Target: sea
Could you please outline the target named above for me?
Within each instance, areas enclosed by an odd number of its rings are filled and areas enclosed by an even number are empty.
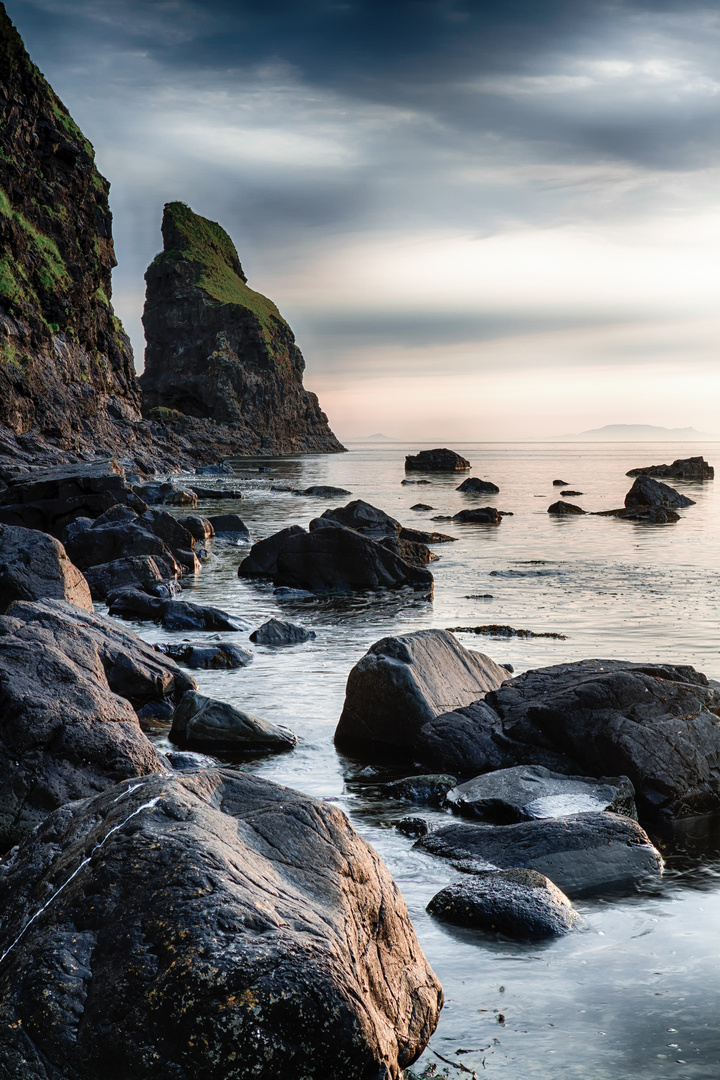
[[[666,860],[663,879],[628,892],[575,901],[586,922],[582,930],[550,943],[529,944],[443,924],[426,913],[433,894],[461,875],[442,860],[417,850],[393,825],[411,812],[448,822],[447,814],[381,799],[378,784],[405,774],[396,766],[372,766],[345,757],[332,745],[348,672],[378,638],[423,629],[498,625],[565,636],[528,638],[457,633],[462,644],[521,671],[586,658],[682,663],[720,680],[720,493],[714,483],[668,482],[695,501],[675,524],[649,525],[596,516],[553,517],[546,511],[565,489],[583,492],[567,500],[591,512],[621,507],[631,483],[627,470],[700,454],[720,466],[720,443],[478,443],[447,444],[472,462],[471,473],[407,475],[430,483],[405,485],[404,457],[428,445],[353,443],[346,454],[235,460],[235,475],[219,482],[243,491],[243,501],[200,502],[198,513],[239,512],[249,529],[251,543],[291,524],[305,525],[328,507],[363,498],[411,527],[448,533],[455,540],[435,547],[433,600],[408,592],[281,600],[268,581],[240,579],[236,571],[250,544],[214,540],[212,557],[194,581],[184,580],[184,598],[221,607],[257,626],[273,615],[314,629],[316,639],[287,648],[254,647],[254,662],[239,671],[194,671],[201,691],[294,730],[300,741],[294,752],[234,766],[338,805],[379,853],[400,886],[425,955],[443,984],[446,1000],[437,1029],[419,1061],[405,1074],[410,1077],[503,1077],[509,1080],[699,1080],[720,1078],[720,816],[691,819],[671,832],[651,833]],[[463,524],[432,519],[486,504],[508,512],[500,525]],[[492,481],[501,491],[495,496],[471,496],[455,490],[467,474]],[[345,487],[352,495],[330,501],[290,493],[317,484]],[[132,627],[150,642],[199,638],[136,622]],[[248,631],[213,635],[247,647]]]

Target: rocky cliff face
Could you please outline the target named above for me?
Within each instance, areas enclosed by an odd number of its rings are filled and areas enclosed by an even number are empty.
[[[146,272],[147,294],[143,319],[147,343],[144,374],[140,378],[145,413],[184,433],[193,428],[192,417],[219,425],[224,440],[234,440],[240,453],[335,452],[343,449],[329,427],[316,396],[302,388],[304,361],[292,332],[273,302],[249,288],[232,240],[218,224],[193,213],[187,205],[177,202],[166,204],[162,224],[164,248]]]
[[[128,428],[140,421],[140,392],[135,375],[131,346],[111,306],[111,270],[115,264],[108,199],[109,184],[95,168],[93,148],[27,54],[20,37],[0,3],[0,453],[36,456],[97,448],[121,449],[128,438]]]

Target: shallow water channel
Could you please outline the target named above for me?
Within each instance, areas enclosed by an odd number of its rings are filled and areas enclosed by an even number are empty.
[[[501,488],[498,496],[468,496],[454,490],[466,474],[430,476],[431,484],[402,486],[404,455],[421,446],[354,444],[346,455],[236,461],[236,476],[219,482],[243,490],[243,502],[201,502],[198,513],[240,512],[254,541],[292,523],[305,525],[327,507],[362,497],[412,527],[439,530],[458,539],[436,548],[434,601],[400,593],[279,602],[270,583],[238,579],[237,568],[249,545],[213,541],[213,558],[185,589],[184,598],[221,607],[258,625],[274,614],[316,630],[316,640],[288,648],[254,647],[254,663],[231,672],[194,672],[201,691],[294,729],[301,742],[293,753],[238,766],[339,805],[384,859],[406,899],[421,945],[445,989],[446,1002],[437,1031],[411,1074],[459,1077],[500,1075],[515,1080],[561,1076],[581,1080],[719,1077],[720,1073],[720,819],[693,819],[673,836],[652,836],[667,859],[663,882],[631,893],[576,902],[587,921],[584,930],[546,945],[520,944],[436,922],[424,910],[432,895],[460,875],[442,861],[413,848],[413,841],[394,830],[393,822],[416,811],[429,817],[442,813],[379,799],[375,785],[403,773],[356,763],[335,752],[332,740],[350,667],[382,636],[430,627],[497,624],[567,635],[567,640],[458,636],[463,644],[514,666],[515,671],[589,657],[689,663],[713,678],[720,678],[720,505],[713,483],[671,483],[696,501],[675,525],[641,525],[599,517],[551,518],[546,508],[560,497],[554,478],[585,494],[569,500],[590,511],[622,506],[630,469],[700,453],[720,466],[720,444],[479,444],[453,447],[472,461],[471,475],[491,480]],[[498,526],[431,523],[432,516],[489,504],[514,513]],[[328,483],[351,490],[352,496],[330,502],[271,490],[271,486],[304,487]],[[131,626],[149,641],[202,640],[202,634],[172,633],[137,622]],[[216,637],[248,646],[247,633],[222,633]],[[433,505],[431,512],[410,510],[417,501]]]

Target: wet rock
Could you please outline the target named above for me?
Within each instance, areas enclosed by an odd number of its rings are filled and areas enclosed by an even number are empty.
[[[554,632],[535,632],[530,630],[498,624],[489,624],[484,626],[447,628],[450,633],[472,633],[478,635],[498,637],[539,638],[547,638],[559,640],[567,640],[567,636]]]
[[[184,572],[193,573],[200,569],[194,550],[194,538],[175,518],[163,511],[146,509],[140,516],[128,506],[116,505],[92,521],[80,519],[72,523],[64,532],[66,549],[78,566],[84,570],[120,560],[136,557],[153,557],[166,578],[179,576]]]
[[[396,822],[395,827],[397,831],[404,835],[411,837],[418,837],[427,835],[431,830],[430,824],[425,818],[419,817],[405,817]]]
[[[318,592],[346,592],[368,589],[395,589],[407,586],[432,592],[433,576],[428,570],[410,565],[396,554],[367,537],[330,520],[325,527],[308,532],[297,527],[285,530],[253,547],[248,558],[241,563],[238,572],[241,577],[271,572],[275,585]]]
[[[665,464],[633,469],[625,474],[631,477],[644,475],[678,480],[695,481],[704,481],[714,478],[714,468],[707,463],[701,455],[685,459],[677,459],[670,465]]]
[[[1,1007],[0,1073],[10,1080],[116,1077],[155,1078],[231,1076],[273,1080],[280,1076],[322,1080],[400,1080],[402,1070],[421,1054],[437,1022],[443,994],[417,943],[402,897],[381,860],[335,807],[253,776],[222,769],[150,778],[141,785],[125,784],[88,802],[76,803],[55,814],[0,870],[0,952],[9,949],[14,977],[6,982]],[[52,909],[41,919],[35,913],[48,901]]]
[[[136,494],[150,505],[197,506],[197,496],[193,490],[181,488],[168,482],[157,482],[136,486],[135,490]]]
[[[84,576],[68,557],[62,544],[50,535],[34,530],[0,524],[0,612],[5,612],[13,601],[52,598],[66,601],[92,612],[92,600],[89,586]]]
[[[209,698],[194,691],[188,691],[175,708],[170,736],[170,740],[183,748],[195,746],[200,748],[254,755],[283,752],[293,749],[297,742],[297,738],[292,731],[282,726],[275,725],[255,715],[242,711],[227,703]]]
[[[483,699],[468,705],[441,713],[423,725],[417,735],[414,754],[426,768],[446,771],[461,776],[471,776],[512,766],[522,759],[523,748],[505,736],[499,716]],[[562,759],[556,753],[548,763],[557,768]],[[539,748],[533,747],[528,751],[531,760],[540,756]],[[508,672],[503,668],[503,677],[507,680]]]
[[[499,493],[499,487],[491,482],[475,477],[467,477],[455,490],[466,493],[477,494]]]
[[[137,586],[123,586],[119,588],[111,590],[105,595],[110,616],[131,619],[160,621],[163,615],[168,601],[168,597],[160,597],[145,589]]]
[[[578,497],[583,495],[584,493],[579,491],[571,490],[564,490],[560,493],[562,497]]]
[[[424,805],[440,807],[445,805],[445,798],[448,792],[457,788],[457,778],[448,774],[426,774],[407,777],[382,785],[381,793],[384,797]]]
[[[168,581],[168,571],[174,575],[178,571],[172,571],[159,560],[152,556],[136,556],[116,560],[86,569],[85,574],[93,599],[104,600],[111,594],[128,587],[137,587],[144,589]]]
[[[49,469],[35,470],[11,479],[7,489],[0,494],[0,522],[40,530],[61,539],[66,526],[80,517],[95,519],[115,504],[125,504],[140,512],[148,508],[146,503],[135,494],[131,486],[126,482],[124,470],[116,459],[73,465],[64,465]]]
[[[414,485],[430,485],[431,481],[424,479],[410,479],[406,478],[401,481],[401,486]]]
[[[182,751],[172,750],[164,752],[164,758],[173,770],[180,772],[196,771],[199,769],[218,768],[221,764],[219,759],[211,756],[191,751]]]
[[[288,622],[271,618],[250,635],[250,640],[257,644],[269,646],[280,646],[291,645],[315,639],[315,632],[304,627]]]
[[[481,775],[448,791],[446,803],[453,811],[463,816],[501,824],[544,818],[553,818],[591,811],[609,811],[635,819],[634,789],[627,777],[604,777],[599,779],[558,774],[539,766],[518,766]]]
[[[695,504],[694,500],[682,495],[670,486],[655,480],[648,476],[642,475],[637,477],[632,487],[625,497],[625,507],[631,510],[647,507],[663,507],[673,509],[683,508]]]
[[[326,498],[340,498],[352,494],[348,490],[337,487],[318,485],[317,484],[300,491],[293,491],[293,494],[309,497]]]
[[[198,499],[207,500],[233,500],[238,501],[243,499],[243,493],[235,489],[215,488],[201,487],[195,485],[189,486],[189,490],[195,494]]]
[[[537,940],[565,935],[583,925],[584,921],[565,894],[544,875],[528,869],[513,869],[477,875],[452,884],[435,895],[427,906],[427,910],[436,917],[452,924],[498,933],[519,940]]]
[[[417,503],[410,507],[411,510],[416,511],[429,511],[435,509],[428,504],[422,503]]]
[[[553,486],[566,487],[568,486],[568,482],[565,481],[560,479],[555,479],[552,483]]]
[[[402,527],[398,538],[402,541],[409,541],[424,544],[437,544],[451,542],[455,542],[457,538],[441,533],[433,531],[426,531],[406,528]]]
[[[660,506],[652,507],[640,507],[619,511],[615,516],[622,519],[636,522],[652,524],[658,524],[675,523],[680,521],[680,516],[675,510]]]
[[[423,567],[440,557],[433,553],[424,543],[412,541],[395,536],[380,536],[377,541],[385,549],[391,551],[409,565],[419,567]]]
[[[222,461],[201,466],[196,469],[196,475],[232,475],[233,471],[232,464],[228,461]]]
[[[489,690],[499,687],[507,677],[507,672],[485,655],[465,649],[451,634],[441,630],[425,630],[396,637],[386,637],[375,643],[349,673],[344,707],[335,732],[335,744],[366,753],[384,747],[408,751],[414,746],[420,729],[437,715],[480,698]]]
[[[471,469],[470,462],[455,452],[445,448],[438,448],[430,450],[424,450],[415,455],[408,455],[405,459],[405,471],[462,471]]]
[[[418,846],[430,853],[447,859],[468,872],[521,868],[531,869],[546,876],[571,897],[630,887],[644,878],[660,876],[663,866],[661,857],[640,825],[629,818],[605,812],[591,812],[567,817],[537,820],[505,825],[455,824],[439,828],[417,842]]]
[[[214,606],[200,605],[185,601],[172,600],[165,601],[160,620],[164,628],[171,630],[244,630],[249,629],[249,624],[244,619],[232,615]]]
[[[198,515],[189,515],[178,519],[179,524],[191,534],[195,540],[201,543],[215,535],[214,529],[209,519]]]
[[[239,516],[235,514],[214,515],[208,519],[213,528],[216,535],[221,536],[229,534],[243,536],[248,536],[249,532],[248,528]]]
[[[220,643],[209,645],[204,645],[185,643],[162,643],[155,646],[157,651],[172,658],[176,662],[192,669],[212,669],[216,670],[237,669],[248,665],[254,659],[254,654],[229,643]]]
[[[381,510],[362,500],[355,500],[343,507],[326,510],[321,516],[321,520],[328,520],[333,521],[366,535],[374,536],[399,536],[402,527],[399,522]]]
[[[466,509],[452,516],[452,520],[462,523],[467,523],[500,524],[503,516],[496,508],[490,507],[482,507],[484,508]]]
[[[582,515],[586,513],[583,509],[573,504],[558,501],[552,504],[548,508],[548,514],[559,516],[578,515]]]

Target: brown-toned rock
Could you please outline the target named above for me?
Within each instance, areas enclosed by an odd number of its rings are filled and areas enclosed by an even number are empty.
[[[69,559],[62,544],[52,536],[38,531],[4,525],[0,525],[0,613],[4,613],[13,601],[52,598],[66,601],[88,611],[92,611],[92,599],[89,586],[82,573]]]

